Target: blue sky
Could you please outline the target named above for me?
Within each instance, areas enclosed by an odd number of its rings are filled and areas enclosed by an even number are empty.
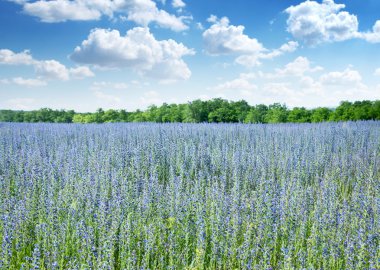
[[[99,107],[132,110],[145,108],[152,104],[181,103],[197,99],[208,99],[219,97],[231,100],[245,99],[251,104],[271,104],[275,102],[286,103],[289,107],[302,106],[310,108],[318,106],[336,107],[342,100],[380,100],[380,1],[374,0],[324,1],[244,0],[225,1],[215,0],[192,1],[188,0],[67,0],[36,1],[18,0],[4,1],[0,1],[0,108],[29,110],[44,107],[59,109],[74,109],[81,112],[94,111]]]

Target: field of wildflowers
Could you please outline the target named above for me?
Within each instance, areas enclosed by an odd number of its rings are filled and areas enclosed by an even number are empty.
[[[343,123],[258,125],[226,124],[112,124],[96,125],[52,124],[0,124],[0,269],[257,269],[380,269],[380,122],[348,122]]]

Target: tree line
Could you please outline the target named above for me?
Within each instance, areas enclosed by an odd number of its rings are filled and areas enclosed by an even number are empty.
[[[122,122],[154,122],[161,123],[172,122],[201,123],[205,122],[220,123],[284,123],[288,122],[299,123],[334,121],[380,120],[380,100],[374,101],[360,101],[352,102],[344,101],[336,108],[319,107],[314,109],[307,109],[303,107],[288,108],[285,104],[275,103],[269,106],[261,104],[252,106],[243,100],[239,101],[230,101],[218,98],[207,101],[197,100],[183,104],[169,104],[165,103],[160,106],[153,105],[144,110],[138,110],[130,112],[123,110],[115,110],[111,109],[107,110],[99,109],[93,113],[78,113],[73,110],[55,110],[47,108],[31,111],[9,110],[0,110],[0,122],[43,122],[66,123],[99,123]]]

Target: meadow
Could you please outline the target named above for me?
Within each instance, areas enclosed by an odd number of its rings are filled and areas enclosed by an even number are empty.
[[[233,124],[156,124],[150,123],[130,124],[34,124],[0,123],[0,269],[248,269],[380,269],[380,121],[338,123],[255,125]]]

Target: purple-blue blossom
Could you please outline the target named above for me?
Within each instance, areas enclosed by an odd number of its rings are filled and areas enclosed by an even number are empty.
[[[53,124],[2,124],[0,131],[0,267],[6,269],[285,269],[378,269],[380,253],[380,122],[262,125],[224,124],[119,124],[97,125]]]

